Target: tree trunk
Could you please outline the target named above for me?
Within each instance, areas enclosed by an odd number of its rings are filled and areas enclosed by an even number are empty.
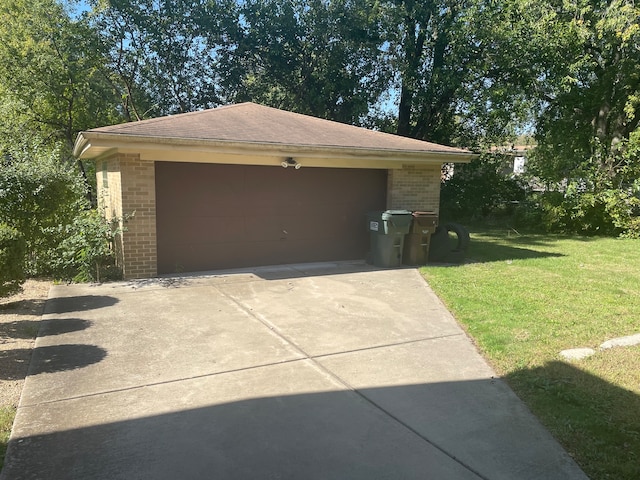
[[[416,19],[416,15],[413,2],[409,2],[406,7],[407,11],[404,22],[405,26],[406,36],[404,40],[404,67],[401,72],[402,78],[401,93],[398,114],[398,124],[396,134],[404,136],[412,136],[411,121],[411,116],[418,76],[418,73],[424,49],[424,45],[426,38],[426,34],[425,30],[431,16],[431,12],[425,13],[424,23],[420,24]]]

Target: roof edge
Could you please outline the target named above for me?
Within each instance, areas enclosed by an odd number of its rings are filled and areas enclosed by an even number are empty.
[[[386,149],[359,147],[350,147],[326,145],[316,145],[252,142],[243,142],[223,140],[143,136],[107,133],[103,132],[86,131],[79,134],[74,145],[73,155],[81,159],[92,159],[102,155],[106,150],[139,148],[146,150],[159,146],[174,147],[182,147],[207,151],[240,154],[250,152],[268,156],[280,156],[285,152],[324,155],[332,157],[348,156],[380,158],[394,157],[408,161],[426,161],[440,157],[443,162],[466,163],[478,156],[471,151],[460,149],[454,151],[446,150],[424,150]]]

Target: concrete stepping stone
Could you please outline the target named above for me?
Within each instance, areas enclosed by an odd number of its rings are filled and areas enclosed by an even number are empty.
[[[640,345],[640,333],[628,336],[615,338],[604,342],[599,346],[600,351],[616,347],[624,347]],[[560,356],[569,360],[578,360],[586,358],[596,353],[596,350],[589,348],[576,348],[572,349],[567,349],[560,352]]]
[[[615,347],[626,346],[634,346],[640,344],[640,334],[633,335],[622,337],[617,338],[606,341],[600,345],[600,349],[607,349]]]
[[[573,349],[569,349],[561,351],[560,354],[563,358],[570,360],[579,360],[590,356],[596,353],[595,349],[587,348],[575,348]]]

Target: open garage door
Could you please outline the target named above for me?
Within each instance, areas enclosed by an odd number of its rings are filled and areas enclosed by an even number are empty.
[[[158,273],[171,273],[294,263],[363,259],[368,249],[368,233],[365,227],[365,212],[373,210],[384,210],[386,202],[387,170],[317,168],[285,169],[280,167],[162,162],[156,162],[156,202]]]

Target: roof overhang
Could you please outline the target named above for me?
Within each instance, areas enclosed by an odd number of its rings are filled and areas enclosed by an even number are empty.
[[[447,151],[403,150],[354,147],[346,147],[273,143],[241,142],[223,140],[141,136],[89,131],[78,134],[73,153],[79,159],[99,159],[119,153],[126,154],[139,154],[141,160],[181,162],[245,164],[256,165],[280,165],[285,158],[293,158],[303,166],[322,167],[365,168],[402,168],[402,165],[411,164],[441,165],[443,163],[467,163],[479,155],[470,152],[460,151],[453,152]]]

